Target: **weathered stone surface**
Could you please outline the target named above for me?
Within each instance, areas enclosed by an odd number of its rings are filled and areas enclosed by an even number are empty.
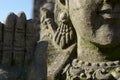
[[[52,40],[53,38],[53,36],[56,30],[57,26],[55,26],[55,23],[53,18],[54,14],[53,15],[54,4],[52,3],[47,3],[44,5],[43,6],[40,10],[41,16],[41,21],[40,30],[41,28],[40,35],[40,40],[45,40],[46,41],[47,40],[49,45],[48,46],[47,50],[48,58],[47,63],[49,64],[48,67],[51,63],[59,53],[61,51],[57,49],[56,46],[55,47]]]
[[[14,50],[13,54],[14,60],[14,65],[23,66],[24,61],[24,57],[23,57],[25,54],[25,36],[26,32],[25,34],[26,24],[26,17],[25,13],[22,12],[17,15],[17,16],[15,28],[14,40],[13,45],[14,43]]]
[[[42,41],[41,42],[40,41],[36,47],[35,56],[35,58],[33,60],[33,62],[30,68],[29,75],[28,76],[28,80],[45,80],[49,80],[49,78],[47,79],[47,59],[46,61],[47,57],[46,51],[48,43],[46,41]]]
[[[87,61],[103,61],[107,59],[110,60],[115,60],[119,59],[119,55],[120,49],[119,45],[120,35],[120,27],[119,21],[120,17],[118,8],[120,8],[120,4],[119,1],[112,2],[115,0],[109,1],[105,0],[99,1],[90,1],[84,2],[86,1],[81,1],[77,0],[77,1],[70,0],[69,3],[69,12],[71,20],[74,26],[75,30],[77,34],[78,48],[78,54],[80,59]],[[106,13],[108,12],[106,10],[110,10],[111,13],[107,14]],[[114,4],[114,10],[113,8],[112,10],[113,5],[110,4]],[[86,59],[86,56],[90,56],[92,57],[87,57]],[[116,15],[118,16],[116,19]],[[100,6],[101,4],[101,8]],[[77,3],[79,4],[76,4]],[[74,5],[75,4],[77,5]]]
[[[3,58],[2,63],[5,64],[9,64],[9,65],[12,63],[11,59],[12,61],[11,57],[12,58],[13,49],[13,45],[14,37],[13,39],[15,25],[16,21],[16,15],[13,13],[9,13],[7,17],[6,18],[4,26],[4,30],[3,35],[4,33],[3,42]]]
[[[0,65],[0,80],[18,80],[19,77],[19,80],[24,80],[25,78],[25,74],[23,70],[17,67],[12,67],[4,65]]]
[[[57,73],[61,73],[61,71],[65,66],[67,64],[71,61],[69,60],[72,55],[72,58],[75,53],[76,48],[76,44],[73,44],[73,45],[68,48],[69,49],[62,51],[64,52],[60,51],[63,52],[57,56],[54,61],[55,62],[51,62],[53,63],[48,67],[48,79],[50,80],[54,80],[58,79],[58,76],[60,78],[61,77],[60,74]],[[62,53],[63,53],[63,54],[62,55]]]
[[[32,58],[30,58],[34,56],[35,46],[37,45],[36,40],[37,42],[37,37],[36,39],[37,35],[36,37],[37,32],[35,24],[33,20],[31,19],[32,20],[27,20],[26,27],[26,40],[25,38],[26,42],[26,47],[25,60],[25,65],[29,65],[32,60]]]
[[[65,68],[66,77],[64,77],[64,74],[60,73],[62,70],[57,72],[59,73],[63,76],[62,80],[66,80],[66,78],[72,80],[82,79],[93,80],[99,79],[102,80],[107,80],[111,79],[114,80],[118,79],[119,73],[115,71],[109,72],[109,70],[114,70],[114,69],[119,67],[119,62],[117,65],[116,60],[119,60],[120,56],[119,51],[120,53],[120,35],[120,22],[119,24],[120,18],[119,12],[120,10],[120,2],[116,0],[110,0],[112,1],[104,0],[95,1],[87,0],[89,1],[83,0],[75,0],[77,1],[71,0],[56,0],[55,3],[55,7],[54,20],[57,25],[57,29],[54,34],[53,33],[54,38],[51,42],[59,50],[61,55],[64,55],[63,50],[69,48],[69,47],[72,43],[77,43],[77,53],[78,64],[70,63],[69,62],[70,66],[70,67]],[[59,55],[56,55],[57,57],[53,60],[53,64],[54,62],[55,61],[60,67],[61,63],[59,59]],[[53,67],[48,66],[48,70],[49,68],[51,69],[55,67],[56,66],[51,66]],[[104,71],[100,68],[102,68],[108,71],[104,74]],[[46,36],[46,41],[50,42],[47,38],[50,36]],[[61,80],[60,76],[56,79]],[[55,55],[58,52],[54,50],[52,51],[55,51]],[[48,53],[52,52],[48,50]],[[63,65],[65,62],[67,61],[63,61]],[[45,29],[49,31],[51,30],[47,29]],[[82,69],[82,68],[86,68],[87,69]],[[80,73],[79,75],[79,71],[80,69]],[[72,66],[74,66],[74,69],[73,68]],[[54,78],[51,79],[55,79],[55,76]],[[68,25],[71,24],[71,26]],[[77,36],[77,38],[74,37]],[[92,68],[89,67],[93,66],[92,67]],[[49,71],[48,74],[50,74]],[[58,62],[57,60],[58,57]],[[93,74],[95,75],[90,75]],[[54,69],[53,72],[54,73]]]
[[[0,68],[2,71],[0,73],[0,80],[26,80],[26,79],[28,72],[28,67],[32,62],[35,50],[36,42],[37,44],[36,29],[35,24],[33,20],[26,20],[26,15],[23,13],[25,12],[21,12],[17,15],[13,13],[8,14],[8,16],[6,18],[5,23],[0,23],[0,65],[1,63]]]
[[[76,42],[76,34],[72,25],[73,24],[64,24],[63,22],[61,23],[60,23],[55,34],[54,39],[55,43],[61,47],[59,48],[66,49],[67,48]]]
[[[40,24],[39,20],[40,22],[40,18],[38,17],[42,17],[38,14],[40,14],[39,9],[47,2],[56,2],[53,0],[34,0],[33,3],[33,18],[38,26]]]
[[[54,19],[54,12],[53,14],[54,7],[54,3],[46,3],[46,5],[45,3],[41,9],[40,7],[40,14],[41,18],[40,16],[41,22],[40,20],[41,24],[40,26],[41,32],[40,31],[41,35],[40,33],[40,39],[43,40],[44,38],[44,41],[46,37],[50,37],[49,38],[53,37],[54,31],[55,33],[56,27],[54,21],[53,17]]]
[[[76,59],[74,59],[71,66],[73,67],[69,67],[67,71],[68,71],[66,77],[68,79],[72,80],[76,77],[80,78],[78,79],[93,80],[118,80],[120,76],[119,74],[120,74],[119,72],[120,64],[119,64],[115,62],[120,62],[120,61],[103,62],[87,62]],[[115,65],[109,65],[110,63],[113,64]],[[95,65],[96,64],[98,65]],[[104,64],[106,65],[103,65]]]
[[[120,78],[120,69],[119,71],[120,63],[120,53],[119,55],[120,49],[120,1],[118,0],[55,0],[57,1],[51,0],[34,0],[34,4],[33,17],[37,25],[35,26],[34,21],[30,20],[26,20],[24,12],[17,15],[13,14],[15,13],[10,13],[7,17],[5,23],[0,23],[0,59],[2,64],[4,64],[10,67],[5,68],[1,67],[0,78],[2,80],[16,80],[17,77],[21,80],[26,80],[26,75],[29,80],[46,80],[48,75],[48,80],[67,80],[65,79],[74,80],[78,80],[82,79],[91,80],[116,80]],[[39,26],[39,23],[41,23],[40,27],[41,33],[40,39],[48,42],[48,48],[46,42],[41,42],[36,47],[36,30],[40,30],[35,28]],[[48,59],[46,62],[46,53],[48,55]],[[39,14],[39,9],[42,6],[41,10]],[[55,10],[54,7],[54,1],[55,3]],[[48,67],[48,72],[46,71]],[[77,44],[77,48],[76,45],[73,44]],[[74,60],[72,59],[77,58]],[[16,68],[14,68],[17,67],[17,71]]]

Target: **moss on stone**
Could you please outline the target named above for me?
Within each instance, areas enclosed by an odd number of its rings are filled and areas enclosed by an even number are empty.
[[[87,48],[96,52],[98,52],[99,48],[98,50],[98,47],[97,47],[92,43],[88,40],[84,38],[82,38],[83,42],[84,49],[85,48]]]

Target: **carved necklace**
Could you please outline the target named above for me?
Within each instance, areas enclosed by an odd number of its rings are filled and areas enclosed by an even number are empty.
[[[74,59],[71,65],[70,64],[66,72],[66,78],[72,80],[82,80],[80,79],[89,80],[118,80],[120,77],[120,61],[103,62],[95,62],[93,63],[82,61],[75,59]]]

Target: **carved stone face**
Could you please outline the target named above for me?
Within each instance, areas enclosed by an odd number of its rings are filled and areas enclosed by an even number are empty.
[[[69,0],[69,12],[71,21],[75,29],[77,34],[78,41],[79,43],[80,38],[86,39],[91,42],[99,45],[105,47],[109,45],[110,46],[115,46],[119,44],[120,42],[120,0]]]

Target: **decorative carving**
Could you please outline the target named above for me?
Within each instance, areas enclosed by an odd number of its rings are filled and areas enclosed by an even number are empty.
[[[41,40],[45,40],[47,38],[53,39],[52,38],[57,26],[55,26],[54,19],[53,20],[54,16],[54,12],[53,14],[54,7],[54,3],[46,3],[46,5],[45,3],[41,9],[40,7],[41,19],[41,26],[40,24],[41,33],[42,33],[40,37],[41,37]],[[46,33],[45,34],[45,32],[46,32]]]
[[[55,0],[55,10],[54,7],[54,0],[49,0],[40,8],[40,37],[41,41],[44,40],[48,41],[48,48],[47,46],[47,42],[42,42],[36,46],[36,28],[33,20],[26,20],[26,17],[24,13],[21,13],[17,15],[13,14],[15,13],[10,13],[7,17],[5,23],[0,23],[0,64],[1,62],[0,69],[0,79],[4,80],[5,79],[14,80],[18,79],[23,80],[29,79],[30,80],[46,80],[46,76],[50,80],[78,80],[82,79],[89,80],[116,80],[120,79],[120,41],[120,0]],[[35,12],[34,16],[38,16],[38,4],[37,7],[34,7]],[[46,69],[47,65],[46,64],[46,51],[48,56],[48,69]],[[39,17],[35,17],[36,23],[39,23]],[[40,67],[42,63],[42,69]],[[45,2],[43,1],[42,5]],[[37,2],[34,3],[37,4]]]
[[[120,76],[119,75],[120,73],[116,71],[120,67],[119,62],[120,57],[119,51],[120,53],[120,38],[119,34],[120,36],[119,30],[120,32],[120,23],[119,25],[120,17],[119,13],[120,9],[120,2],[117,0],[110,0],[112,1],[105,0],[101,0],[95,1],[97,0],[92,1],[80,0],[58,0],[56,1],[55,12],[55,22],[56,22],[58,26],[57,30],[55,34],[54,40],[56,44],[62,48],[62,50],[70,48],[69,47],[69,43],[70,45],[72,44],[71,41],[74,42],[73,43],[77,42],[77,56],[78,62],[67,63],[71,65],[67,66],[66,67],[66,68],[58,73],[57,79],[60,80],[60,79],[64,80],[68,79],[73,80],[78,80],[82,79],[89,80],[111,80],[109,79],[115,80],[119,79]],[[77,36],[76,38],[70,38],[71,35]],[[68,32],[66,32],[70,30],[71,32],[72,30],[72,34],[71,34]],[[73,39],[77,39],[78,40],[72,41]]]
[[[76,42],[76,34],[72,25],[70,24],[66,24],[62,22],[59,24],[59,28],[58,26],[57,30],[55,34],[54,41],[63,49],[67,48],[71,45]]]
[[[57,30],[55,34],[54,40],[56,43],[57,44],[63,49],[67,48],[71,45],[76,42],[76,34],[72,24],[71,23],[70,19],[69,18],[67,10],[63,10],[65,11],[60,12],[58,16],[58,26]]]
[[[71,65],[71,67],[69,67],[66,73],[67,79],[74,80],[75,78],[89,80],[111,80],[109,79],[114,80],[118,80],[120,77],[120,71],[119,73],[120,67],[120,61],[106,62],[92,62],[94,63],[81,61],[80,60],[74,59]]]
[[[41,18],[41,24],[40,29],[41,27],[41,34],[42,32],[41,37],[42,40],[46,38],[45,37],[53,39],[54,41],[60,48],[65,49],[67,48],[76,42],[76,34],[72,24],[71,23],[70,19],[69,18],[67,10],[60,12],[60,13],[57,17],[58,24],[56,26],[54,20],[53,21],[54,16],[53,18],[54,14],[53,15],[54,4],[52,3],[46,3],[46,5],[45,3],[41,9],[40,8]],[[53,38],[54,35],[54,40]],[[47,33],[44,33],[45,32]]]

